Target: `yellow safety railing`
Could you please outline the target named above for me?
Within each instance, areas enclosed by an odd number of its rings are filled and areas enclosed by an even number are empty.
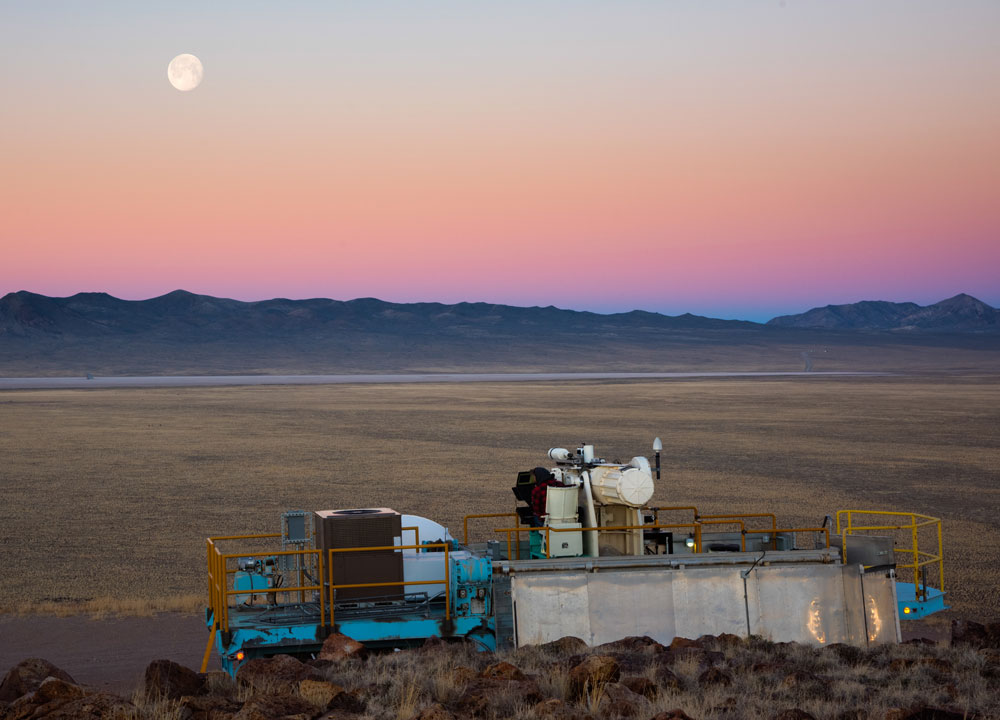
[[[740,516],[732,516],[733,519],[704,520],[690,523],[679,523],[600,527],[592,528],[557,528],[546,526],[537,527],[521,526],[514,528],[497,528],[494,532],[507,534],[507,558],[520,559],[520,533],[536,531],[545,533],[545,557],[549,558],[548,549],[551,544],[550,533],[637,530],[691,528],[695,543],[693,550],[696,554],[703,552],[702,539],[702,527],[710,525],[738,525],[741,541],[741,551],[746,551],[746,536],[752,534],[772,534],[810,532],[823,533],[825,537],[825,547],[830,548],[830,529],[825,527],[780,528],[776,527],[764,529],[746,529]],[[519,538],[516,544],[511,540],[515,536]]]
[[[463,544],[467,546],[469,543],[469,519],[484,519],[489,518],[512,517],[515,519],[515,525],[519,527],[519,515],[515,512],[509,513],[499,513],[473,514],[464,516],[463,521]]]
[[[616,526],[571,528],[556,528],[548,526],[535,527],[525,526],[520,526],[512,528],[495,528],[494,533],[506,533],[507,539],[507,558],[520,559],[520,533],[536,531],[545,533],[545,557],[548,557],[548,549],[550,545],[550,533],[579,532],[643,530],[678,528],[691,528],[695,538],[695,552],[701,552],[701,523],[688,523],[657,524]],[[516,543],[512,543],[512,537],[518,537]],[[512,550],[516,556],[511,556]]]
[[[727,519],[735,519],[746,520],[756,518],[768,518],[771,522],[771,532],[777,531],[777,519],[775,515],[771,513],[732,513],[730,514],[722,514],[700,515],[696,516],[696,520]]]
[[[910,562],[896,562],[897,569],[902,568],[911,571],[915,588],[925,602],[927,598],[926,583],[921,587],[922,568],[932,565],[937,565],[939,578],[939,590],[944,591],[943,542],[941,519],[916,513],[908,512],[861,510],[841,510],[837,512],[837,533],[841,535],[843,559],[846,563],[847,537],[856,532],[890,531],[909,531],[910,547],[894,547],[894,552],[906,555],[910,558]],[[919,549],[920,531],[924,528],[935,528],[937,553]],[[897,519],[895,524],[873,524],[866,516]],[[857,524],[854,519],[859,515],[866,524]],[[909,523],[897,521],[899,518],[909,519]]]
[[[299,585],[239,590],[230,588],[229,576],[238,571],[228,567],[228,563],[232,558],[253,557],[260,555],[275,556],[298,556],[304,558],[311,555],[316,556],[321,578],[323,562],[321,551],[315,550],[266,551],[253,553],[223,553],[217,543],[221,541],[270,539],[283,537],[279,532],[265,534],[218,536],[211,537],[206,540],[209,602],[213,623],[208,643],[203,657],[202,672],[206,669],[216,634],[220,630],[229,632],[229,598],[235,595],[280,594],[298,592],[302,600],[306,591],[319,591],[321,608],[323,601],[323,585],[305,585],[303,577],[304,567],[299,567]]]
[[[213,620],[209,641],[203,657],[202,672],[205,672],[217,631],[230,631],[230,598],[234,596],[255,595],[276,595],[299,592],[300,601],[304,602],[306,592],[318,592],[320,626],[334,625],[334,611],[335,593],[336,589],[445,584],[445,618],[450,620],[450,592],[449,543],[419,543],[419,531],[415,526],[401,529],[414,531],[417,542],[411,545],[401,545],[330,549],[325,559],[322,550],[313,549],[224,553],[217,544],[221,541],[273,539],[283,537],[280,533],[248,535],[214,536],[206,540],[206,554],[208,585],[208,604]],[[443,549],[444,580],[436,580],[349,584],[334,584],[333,579],[334,553],[400,550],[422,550]],[[229,562],[235,558],[258,557],[297,556],[303,559],[298,568],[299,585],[262,588],[236,589],[231,586],[230,576],[239,571],[229,567]],[[319,583],[310,585],[304,584],[305,565],[315,566]],[[315,558],[314,563],[306,562],[307,558]]]
[[[420,540],[419,527],[415,526],[409,527],[402,527],[401,530],[403,532],[410,531],[414,532],[414,545],[420,546]]]
[[[825,547],[830,548],[830,528],[826,526],[822,527],[804,527],[782,528],[775,527],[767,529],[753,529],[744,531],[744,544],[745,542],[745,536],[751,534],[765,534],[778,535],[784,533],[802,533],[806,532],[825,533]]]
[[[445,619],[450,621],[450,578],[449,557],[450,543],[444,543],[429,543],[422,545],[401,545],[349,548],[333,548],[328,550],[329,555],[328,564],[330,597],[329,608],[330,625],[334,626],[334,591],[338,589],[390,587],[418,585],[430,585],[445,584]],[[420,549],[442,548],[444,552],[444,580],[400,581],[368,583],[333,584],[333,559],[334,553]]]
[[[699,515],[697,506],[658,506],[656,507],[647,507],[643,509],[653,512],[654,522],[659,522],[659,512],[691,510],[693,514],[693,520],[697,521]]]

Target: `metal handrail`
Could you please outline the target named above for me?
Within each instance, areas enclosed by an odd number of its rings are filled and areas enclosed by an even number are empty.
[[[519,537],[521,532],[537,531],[546,533],[545,557],[549,558],[548,549],[551,543],[549,533],[574,532],[612,531],[681,528],[694,528],[695,542],[695,552],[701,552],[701,522],[687,523],[657,524],[617,526],[569,528],[556,528],[548,526],[535,527],[525,526],[520,526],[513,528],[495,528],[494,532],[507,534],[507,558],[511,558],[512,534],[516,534],[518,538],[517,559],[519,559],[520,542]]]
[[[352,588],[365,588],[439,584],[443,583],[445,587],[445,619],[450,621],[450,574],[449,559],[450,543],[430,543],[423,545],[402,545],[347,548],[328,548],[328,556],[330,625],[335,628],[334,613],[334,590]],[[333,579],[333,553],[377,551],[417,549],[429,549],[431,548],[443,548],[445,576],[443,580],[401,581],[370,583],[334,584]],[[321,615],[323,610],[321,605]]]
[[[420,544],[419,526],[410,526],[408,527],[401,527],[401,532],[410,531],[414,531],[414,544],[419,546]],[[402,541],[402,538],[399,539]]]
[[[654,516],[654,522],[659,522],[659,512],[687,510],[691,510],[693,513],[693,520],[697,521],[699,515],[697,506],[658,506],[656,507],[648,507],[643,509],[652,511]]]
[[[224,584],[220,590],[220,599],[222,603],[222,615],[223,619],[220,627],[229,632],[229,609],[228,598],[233,595],[279,593],[310,590],[320,590],[322,596],[322,585],[272,588],[265,589],[263,593],[241,590],[230,589]],[[322,559],[320,550],[293,550],[289,551],[279,551],[251,554],[245,553],[218,553],[219,570],[225,570],[228,560],[235,558],[250,557],[265,554],[269,556],[312,555],[320,556],[318,569],[322,570]]]
[[[216,630],[228,632],[230,628],[229,598],[233,596],[259,594],[319,591],[320,625],[325,627],[327,623],[326,604],[330,606],[329,619],[331,626],[334,621],[333,591],[337,589],[353,588],[445,584],[445,617],[450,620],[450,572],[449,561],[450,543],[436,543],[350,548],[329,548],[325,569],[323,551],[318,549],[289,550],[260,553],[223,553],[216,544],[215,540],[257,539],[263,537],[280,537],[280,534],[246,536],[217,536],[206,540],[209,605],[213,621],[209,645],[206,651],[205,665]],[[386,582],[382,583],[333,584],[333,553],[375,551],[429,550],[436,548],[444,549],[444,580]],[[265,556],[317,556],[318,575],[321,579],[328,575],[329,586],[322,582],[312,585],[300,584],[295,586],[261,589],[258,593],[251,589],[231,589],[228,584],[228,576],[233,572],[227,568],[228,561],[234,558]]]
[[[753,518],[770,518],[771,522],[771,532],[777,530],[777,519],[775,514],[771,513],[734,513],[732,514],[722,514],[700,515],[696,518],[699,520],[712,519],[738,518],[742,519]]]
[[[927,600],[926,582],[920,587],[920,571],[924,566],[938,564],[940,590],[944,592],[943,545],[942,522],[939,518],[911,512],[864,510],[848,510],[838,510],[836,517],[837,531],[842,537],[842,558],[846,562],[847,537],[855,532],[872,531],[910,531],[912,547],[894,548],[894,552],[911,554],[912,562],[904,563],[896,563],[898,567],[912,570],[914,588],[923,601]],[[878,525],[854,525],[854,515],[880,516],[909,518],[909,524]],[[919,529],[933,526],[937,527],[937,553],[923,551],[919,549]],[[846,514],[846,526],[842,527],[842,518]]]
[[[812,532],[821,532],[825,533],[826,544],[826,548],[830,548],[830,528],[826,526],[822,527],[814,527],[782,528],[758,529],[746,530],[744,534],[774,534],[789,533]]]
[[[469,545],[469,536],[468,521],[471,519],[498,518],[499,517],[515,517],[515,525],[519,527],[520,525],[519,521],[520,517],[515,511],[511,513],[498,513],[476,514],[472,514],[464,516],[463,521],[463,545]]]

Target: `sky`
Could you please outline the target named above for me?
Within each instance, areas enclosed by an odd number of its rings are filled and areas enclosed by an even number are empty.
[[[687,2],[663,0],[316,2],[3,2],[0,6],[0,295],[21,289],[57,296],[97,290],[134,300],[179,289],[240,299],[376,297],[392,301],[480,301],[613,312],[639,309],[760,320],[825,304],[874,299],[931,303],[964,291],[1000,307],[1000,1]],[[167,81],[166,64],[181,52],[197,55],[204,64],[204,81],[193,91],[179,92]]]

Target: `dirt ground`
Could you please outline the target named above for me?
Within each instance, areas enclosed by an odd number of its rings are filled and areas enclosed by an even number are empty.
[[[85,616],[59,617],[35,616],[20,617],[0,616],[0,676],[17,663],[29,657],[44,658],[69,673],[78,683],[125,694],[139,686],[146,666],[155,659],[169,659],[196,670],[200,668],[208,634],[200,615],[171,613],[150,617],[125,617],[96,620]],[[208,669],[219,669],[218,657],[213,653]]]
[[[955,613],[984,621],[1000,618],[1000,377],[928,377],[687,380],[503,384],[0,391],[0,543],[6,563],[0,605],[9,612],[111,597],[154,599],[204,593],[204,537],[219,534],[277,531],[281,510],[383,506],[436,519],[459,533],[463,514],[513,509],[512,486],[517,471],[546,463],[546,448],[590,442],[609,460],[648,454],[653,436],[664,439],[664,475],[653,500],[660,504],[697,505],[702,513],[772,511],[785,526],[818,525],[826,513],[849,507],[922,512],[944,518],[946,585]],[[474,528],[481,539],[493,528],[485,522]]]

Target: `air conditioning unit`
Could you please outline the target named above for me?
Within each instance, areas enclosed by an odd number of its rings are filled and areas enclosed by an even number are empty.
[[[323,552],[324,584],[329,582],[328,568],[332,549],[379,547],[385,548],[401,544],[401,514],[389,508],[354,509],[315,511],[315,547]],[[332,552],[333,585],[403,582],[403,552],[394,550],[367,550],[354,552]],[[334,589],[335,601],[370,599],[400,599],[404,592],[404,587],[400,585]]]

